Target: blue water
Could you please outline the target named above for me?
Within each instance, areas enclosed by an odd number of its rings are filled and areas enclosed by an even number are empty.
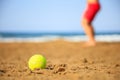
[[[87,40],[87,38],[85,34],[83,33],[74,33],[70,32],[72,33],[0,33],[0,42],[43,42],[56,40],[61,39],[68,41],[76,42],[85,41]],[[103,32],[101,33],[96,33],[95,36],[96,41],[113,42],[120,42],[120,32],[107,32],[103,33]]]
[[[36,37],[49,36],[62,36],[60,37],[65,36],[82,36],[80,35],[84,36],[86,34],[82,33],[74,33],[76,32],[72,33],[5,33],[1,32],[0,35],[0,37],[6,38],[7,37],[18,37],[25,38],[32,37]],[[120,35],[120,32],[103,32],[101,33],[102,32],[94,34],[97,36],[98,35]]]

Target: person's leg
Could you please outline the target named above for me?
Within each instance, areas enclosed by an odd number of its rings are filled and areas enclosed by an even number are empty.
[[[94,31],[93,27],[89,22],[87,19],[83,18],[81,23],[86,34],[88,38],[88,42],[85,44],[88,46],[95,46],[96,44],[96,42],[94,36]]]

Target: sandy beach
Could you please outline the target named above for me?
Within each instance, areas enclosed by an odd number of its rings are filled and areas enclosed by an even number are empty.
[[[84,44],[81,42],[69,42],[61,40],[56,40],[58,41],[53,41],[41,43],[0,43],[0,80],[120,80],[120,42],[99,42],[97,46],[93,47],[87,47],[85,48],[80,45]],[[47,61],[47,65],[45,69],[39,70],[35,72],[31,72],[28,67],[28,63],[27,63],[30,57],[35,54],[41,54],[46,57]]]

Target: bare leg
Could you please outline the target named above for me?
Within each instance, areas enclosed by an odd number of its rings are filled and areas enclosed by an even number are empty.
[[[84,18],[82,20],[82,25],[85,32],[88,38],[88,43],[87,41],[86,46],[95,46],[96,44],[94,36],[94,30],[92,25]]]

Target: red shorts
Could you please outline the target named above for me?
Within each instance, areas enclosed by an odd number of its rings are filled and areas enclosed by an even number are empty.
[[[97,13],[100,9],[100,4],[98,3],[91,3],[87,5],[87,8],[83,16],[85,18],[90,22],[92,22],[92,21]]]

